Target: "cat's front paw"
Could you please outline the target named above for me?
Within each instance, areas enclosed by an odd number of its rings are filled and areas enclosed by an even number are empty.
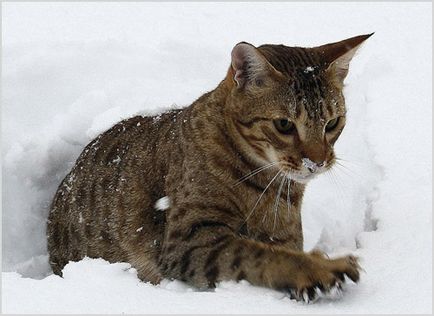
[[[309,254],[309,265],[303,267],[303,272],[298,279],[296,288],[289,289],[290,297],[298,301],[303,301],[307,303],[315,302],[319,297],[325,297],[334,299],[339,298],[343,295],[343,284],[345,281],[345,277],[347,277],[356,283],[360,277],[360,272],[361,268],[356,257],[352,256],[347,256],[334,259],[329,259],[322,254],[316,252]]]
[[[324,297],[331,299],[335,299],[339,298],[343,296],[343,291],[342,282],[338,281],[332,286],[324,287],[319,284],[315,286],[312,286],[301,289],[289,289],[290,298],[299,301],[301,301],[308,304],[316,302],[319,298]]]

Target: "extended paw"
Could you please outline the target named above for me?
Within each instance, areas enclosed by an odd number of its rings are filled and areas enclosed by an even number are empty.
[[[309,303],[315,302],[319,297],[325,297],[334,299],[342,297],[343,291],[343,286],[346,276],[354,282],[359,281],[360,266],[356,257],[352,256],[348,256],[335,259],[327,259],[323,253],[316,252],[309,254],[313,264],[305,269],[303,277],[300,280],[296,289],[289,289],[290,297],[299,301],[303,301]]]

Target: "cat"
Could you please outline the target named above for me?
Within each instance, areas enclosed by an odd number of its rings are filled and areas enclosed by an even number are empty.
[[[285,291],[293,298],[310,302],[317,298],[319,291],[339,290],[346,276],[355,282],[359,280],[360,268],[357,257],[350,255],[332,259],[320,251],[303,252],[301,205],[306,184],[313,178],[332,167],[336,159],[333,146],[344,128],[346,111],[343,93],[343,82],[348,72],[350,60],[370,34],[353,37],[342,41],[311,48],[264,45],[257,47],[245,42],[238,43],[232,50],[231,62],[226,76],[213,91],[206,93],[186,108],[172,110],[153,117],[137,116],[121,121],[97,137],[86,146],[70,172],[61,183],[53,199],[47,223],[47,232],[49,259],[54,273],[60,275],[64,266],[70,261],[77,261],[85,257],[103,258],[111,262],[129,262],[136,270],[141,280],[157,284],[164,278],[181,280],[202,289],[215,287],[216,283],[225,280],[246,280],[254,285]],[[169,200],[169,208],[163,211],[154,206],[162,196]]]

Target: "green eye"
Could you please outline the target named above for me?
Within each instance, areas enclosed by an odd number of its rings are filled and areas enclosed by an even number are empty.
[[[295,129],[295,127],[294,123],[293,123],[287,119],[275,119],[277,120],[273,120],[273,122],[276,128],[280,133],[285,134],[287,135],[292,133]]]
[[[341,117],[337,117],[337,118],[330,120],[327,124],[324,131],[329,132],[336,128],[339,122],[340,118]]]

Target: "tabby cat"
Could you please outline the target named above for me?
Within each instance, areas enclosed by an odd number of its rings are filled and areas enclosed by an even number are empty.
[[[289,292],[293,298],[310,302],[320,294],[340,287],[346,276],[357,283],[360,269],[356,258],[350,255],[333,259],[318,251],[304,252],[301,216],[301,204],[306,182],[332,167],[335,161],[333,146],[344,128],[346,111],[342,89],[351,59],[368,34],[313,48],[289,47],[281,45],[264,45],[257,48],[243,41],[233,48],[231,64],[226,76],[214,90],[205,94],[188,107],[169,111],[154,117],[138,116],[123,120],[96,138],[86,146],[70,172],[61,183],[53,200],[48,220],[47,233],[50,263],[55,274],[62,275],[62,268],[70,261],[78,261],[84,257],[103,258],[111,262],[129,262],[137,271],[140,279],[156,284],[163,278],[182,280],[200,288],[212,288],[221,280],[246,280],[252,284]],[[167,196],[170,206],[164,211],[155,208],[156,201]]]

